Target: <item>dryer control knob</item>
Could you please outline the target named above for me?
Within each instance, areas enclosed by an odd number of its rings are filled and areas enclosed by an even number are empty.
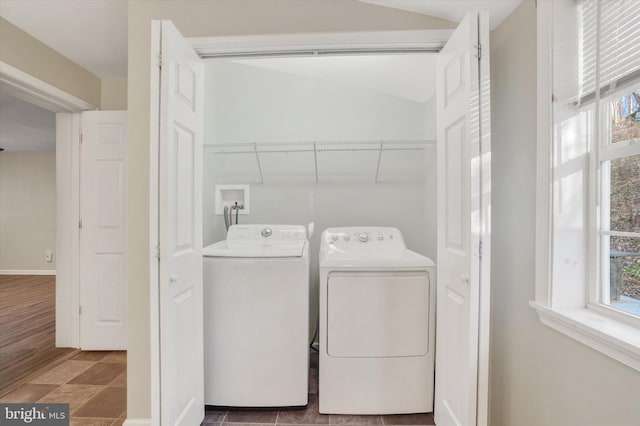
[[[377,240],[382,241],[383,241],[384,237],[382,233],[379,233],[377,236]]]
[[[263,228],[261,232],[262,237],[264,237],[266,238],[271,236],[272,234],[272,229],[270,228]]]
[[[350,239],[350,237],[348,233],[345,233],[343,236],[344,241],[349,241]]]
[[[367,242],[369,238],[368,234],[365,232],[363,232],[358,234],[358,240],[361,242]]]
[[[331,238],[332,238],[333,241],[337,241],[339,237],[337,234],[333,234]]]

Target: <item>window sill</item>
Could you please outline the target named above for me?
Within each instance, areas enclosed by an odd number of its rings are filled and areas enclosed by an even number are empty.
[[[636,328],[586,308],[551,308],[532,301],[529,305],[538,311],[540,321],[544,324],[640,372],[640,331]]]

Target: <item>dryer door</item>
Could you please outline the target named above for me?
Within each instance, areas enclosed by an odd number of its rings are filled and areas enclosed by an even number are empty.
[[[338,271],[329,274],[327,289],[327,352],[330,357],[352,357],[359,358],[424,356],[430,350],[428,334],[429,330],[430,284],[428,272],[422,271],[383,272],[360,272]]]

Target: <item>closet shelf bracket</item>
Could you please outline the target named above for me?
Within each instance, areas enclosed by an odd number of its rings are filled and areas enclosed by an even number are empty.
[[[378,155],[377,166],[376,168],[375,183],[378,183],[381,160],[382,156],[383,148],[384,143],[382,141],[379,146]]]
[[[262,169],[259,156],[257,147],[257,143],[254,143],[253,145],[256,158],[257,165],[260,176],[260,183],[264,185],[264,181]]]
[[[252,154],[255,158],[261,184],[264,184],[264,177],[260,155],[265,154],[292,153],[313,153],[315,182],[319,183],[318,153],[368,151],[377,153],[377,161],[374,182],[379,183],[383,152],[397,151],[423,151],[429,146],[435,146],[436,140],[393,140],[391,141],[350,141],[316,142],[305,141],[297,142],[284,142],[274,143],[270,142],[236,143],[225,143],[205,144],[204,149],[211,149],[214,154]]]

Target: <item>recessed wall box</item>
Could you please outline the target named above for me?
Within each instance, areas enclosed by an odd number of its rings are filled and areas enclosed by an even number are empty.
[[[236,205],[236,201],[239,207],[239,215],[246,215],[250,213],[249,185],[215,185],[215,214],[223,214],[225,206],[231,207]]]

